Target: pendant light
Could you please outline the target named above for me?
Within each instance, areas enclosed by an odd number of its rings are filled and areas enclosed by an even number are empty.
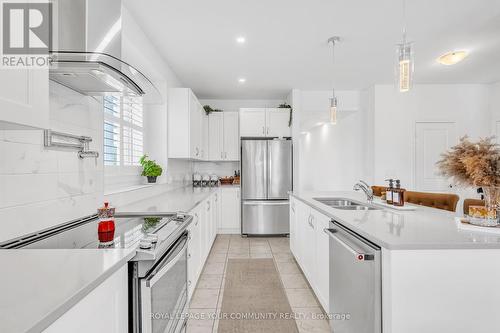
[[[335,90],[334,75],[335,55],[334,48],[335,50],[335,44],[341,40],[338,36],[334,36],[328,39],[328,43],[332,43],[332,97],[330,100],[330,123],[334,125],[337,124],[337,99],[335,95]]]
[[[396,76],[396,86],[399,92],[408,92],[412,87],[413,83],[414,61],[413,43],[407,41],[406,14],[406,0],[403,0],[403,36],[401,44],[397,44],[396,53],[396,66],[395,70]]]

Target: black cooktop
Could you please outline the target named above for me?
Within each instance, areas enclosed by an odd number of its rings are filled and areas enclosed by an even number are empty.
[[[98,234],[98,227],[99,219],[95,218],[83,223],[75,225],[74,227],[69,227],[61,231],[46,235],[41,239],[30,242],[26,245],[18,246],[24,249],[86,249],[109,248],[128,248],[137,247],[140,240],[145,234],[154,232],[159,229],[164,228],[174,227],[176,222],[171,217],[152,216],[148,217],[115,217],[115,227],[114,240],[111,244],[109,243],[104,244],[99,241]]]

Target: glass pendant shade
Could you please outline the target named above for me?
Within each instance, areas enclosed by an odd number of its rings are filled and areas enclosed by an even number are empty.
[[[334,125],[338,124],[337,123],[337,100],[334,96],[332,99],[331,97],[330,114],[330,123]]]
[[[396,56],[396,66],[395,70],[396,74],[396,85],[399,92],[408,92],[412,88],[413,82],[414,66],[413,51],[413,47],[412,43],[403,42],[403,43],[397,45]]]

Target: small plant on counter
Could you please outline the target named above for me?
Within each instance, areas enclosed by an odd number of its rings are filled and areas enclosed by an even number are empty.
[[[218,109],[214,109],[209,106],[210,105],[207,105],[203,106],[203,107],[205,111],[207,116],[211,113],[214,112],[223,112],[223,110]]]
[[[147,155],[143,155],[140,159],[140,163],[143,168],[142,174],[140,175],[145,176],[146,176],[148,180],[148,183],[156,183],[156,181],[157,177],[161,175],[163,170],[162,171],[162,167],[153,160],[149,160]]]
[[[286,103],[285,103],[278,105],[278,108],[289,108],[290,110],[290,114],[288,126],[291,127],[292,123],[292,111],[293,111],[291,106]]]

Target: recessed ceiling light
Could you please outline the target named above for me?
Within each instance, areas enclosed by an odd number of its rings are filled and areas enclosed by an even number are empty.
[[[439,57],[437,60],[440,64],[447,65],[453,65],[463,60],[468,54],[468,52],[463,50],[459,50],[461,51],[455,51],[449,52]]]
[[[242,84],[246,82],[246,79],[244,78],[239,78],[238,81],[241,85]]]
[[[244,44],[246,41],[245,37],[241,36],[240,36],[236,38],[236,42],[239,44]]]

